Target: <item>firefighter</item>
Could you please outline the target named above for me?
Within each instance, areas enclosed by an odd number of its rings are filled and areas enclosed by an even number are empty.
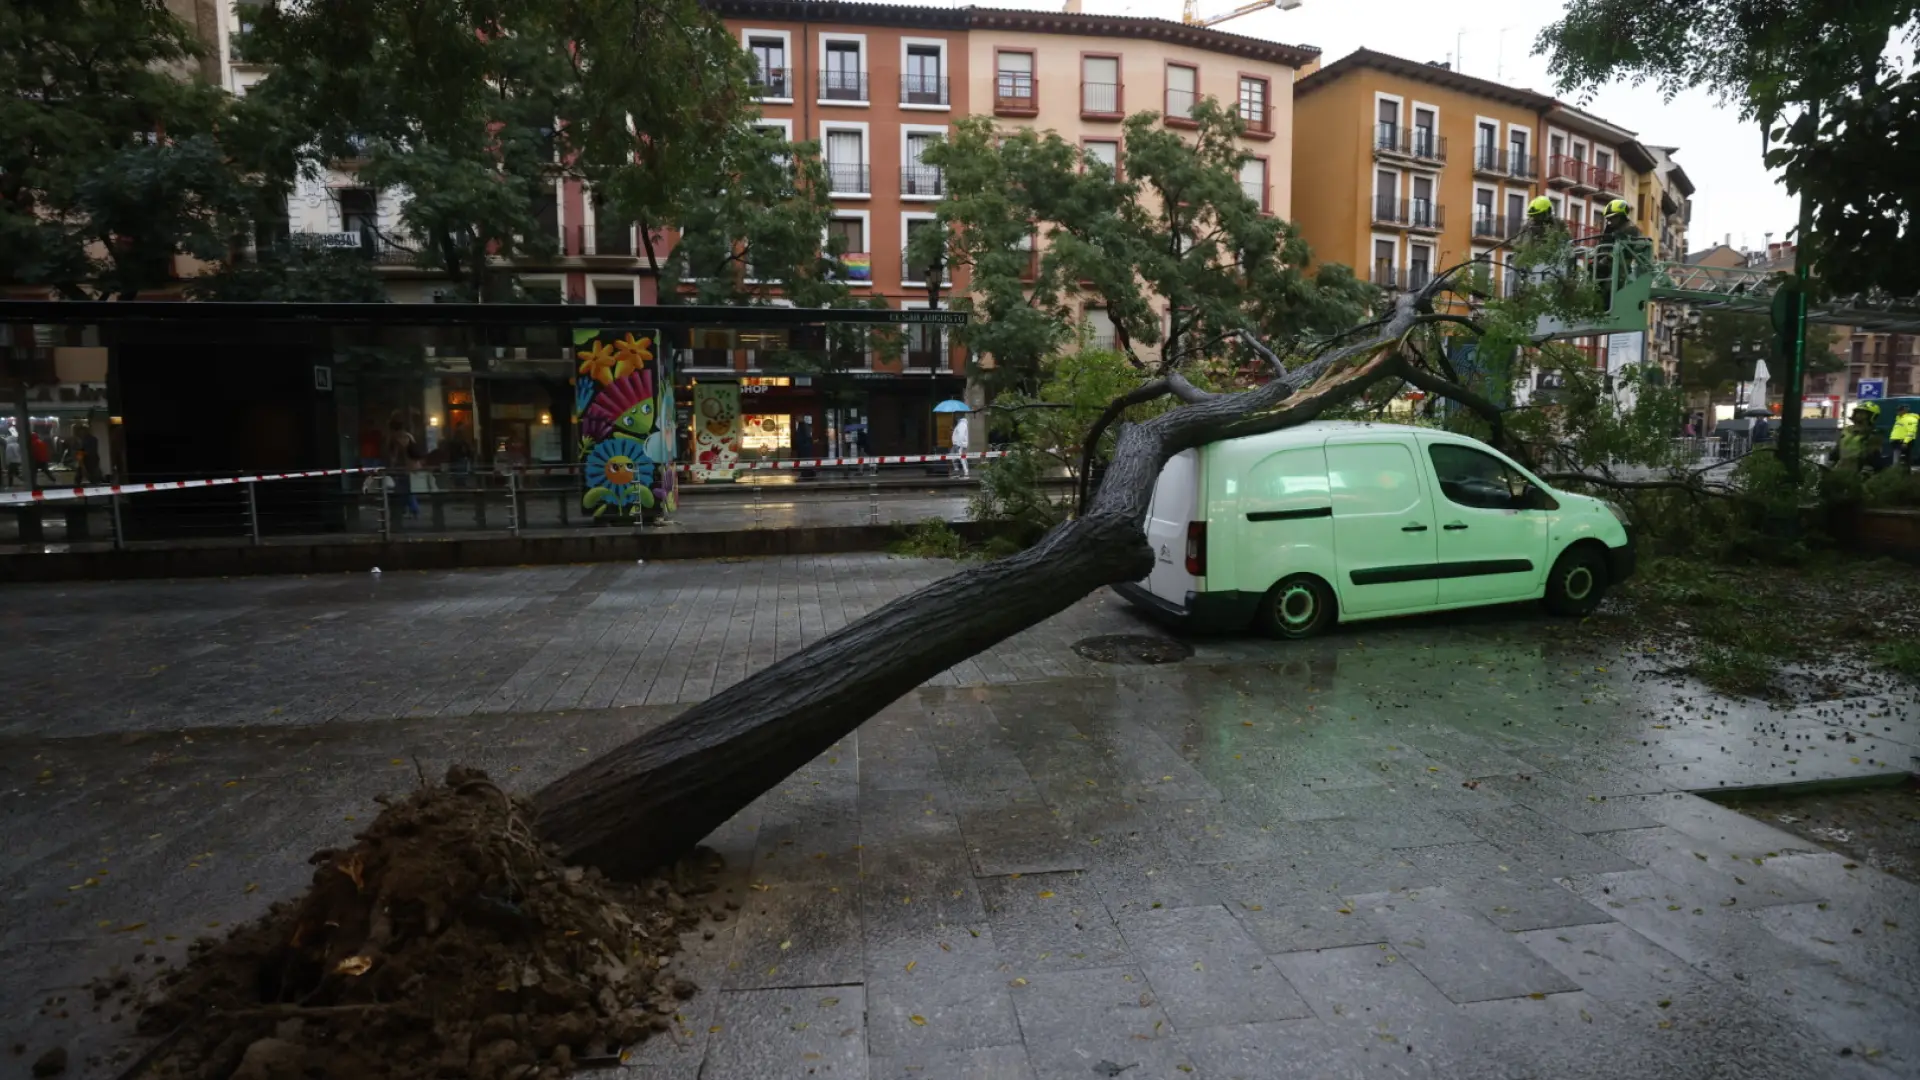
[[[1852,410],[1849,424],[1842,432],[1834,453],[1836,464],[1840,469],[1867,470],[1878,467],[1882,441],[1876,426],[1880,412],[1879,406],[1871,401],[1860,401]]]
[[[1594,263],[1595,276],[1609,309],[1614,286],[1613,276],[1616,259],[1623,268],[1623,275],[1631,272],[1632,261],[1631,254],[1623,245],[1642,236],[1631,220],[1631,207],[1623,199],[1613,199],[1605,209],[1603,223]]]
[[[1549,239],[1554,233],[1564,233],[1564,228],[1556,217],[1552,201],[1546,195],[1532,199],[1526,210],[1526,224],[1520,235],[1524,243],[1536,242]]]

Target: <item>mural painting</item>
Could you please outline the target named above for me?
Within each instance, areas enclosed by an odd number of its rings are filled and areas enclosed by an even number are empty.
[[[742,421],[740,409],[740,389],[738,383],[699,383],[694,387],[693,452],[699,476],[704,480],[719,481],[732,480],[740,455]]]
[[[677,503],[672,448],[674,426],[672,381],[657,332],[583,329],[573,331],[577,360],[575,417],[581,436],[579,449],[584,466],[583,509],[597,519],[628,519],[674,509]]]

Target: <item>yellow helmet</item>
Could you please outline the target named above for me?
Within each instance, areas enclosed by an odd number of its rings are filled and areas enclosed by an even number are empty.
[[[1553,209],[1552,201],[1544,196],[1533,198],[1527,209],[1527,216],[1531,218],[1551,216]]]
[[[1619,198],[1609,202],[1605,212],[1607,216],[1628,216],[1631,211],[1629,204]]]
[[[1859,401],[1854,407],[1854,412],[1859,412],[1864,411],[1877,418],[1881,411],[1880,406],[1876,403],[1872,401]]]

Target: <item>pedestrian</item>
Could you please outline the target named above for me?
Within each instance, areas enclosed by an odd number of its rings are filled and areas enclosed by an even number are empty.
[[[1916,414],[1911,408],[1903,404],[1896,416],[1889,441],[1892,449],[1892,464],[1897,465],[1911,465],[1913,461],[1913,450],[1915,442],[1920,436],[1920,414]]]
[[[90,424],[81,423],[74,426],[73,434],[77,447],[75,458],[76,464],[76,481],[84,477],[84,483],[99,484],[104,482],[98,438],[93,434]]]
[[[396,410],[391,417],[385,443],[385,463],[394,481],[394,494],[403,502],[409,516],[419,517],[419,503],[413,492],[411,470],[415,460],[422,455],[401,413]]]
[[[1750,434],[1750,444],[1756,448],[1770,441],[1771,437],[1771,429],[1768,419],[1763,416],[1754,418]]]
[[[958,473],[962,478],[970,477],[967,455],[970,435],[968,414],[961,413],[957,417],[952,429],[951,437],[952,449],[957,465]]]
[[[49,462],[50,450],[47,443],[38,432],[29,432],[29,451],[32,460],[30,480],[43,473],[50,484],[57,484],[58,480],[52,472]]]
[[[21,448],[18,433],[10,427],[5,434],[5,479],[7,488],[11,488],[21,479]]]
[[[1850,415],[1850,422],[1842,432],[1834,452],[1836,465],[1842,469],[1867,470],[1878,467],[1880,450],[1880,435],[1875,426],[1880,410],[1878,405],[1870,401],[1858,402]]]

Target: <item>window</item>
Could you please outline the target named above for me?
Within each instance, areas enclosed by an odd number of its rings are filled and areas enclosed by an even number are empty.
[[[1082,113],[1117,116],[1121,109],[1119,74],[1119,58],[1111,56],[1087,56],[1082,59]]]
[[[1398,221],[1398,173],[1390,170],[1380,170],[1376,172],[1375,211],[1375,219],[1385,221]]]
[[[1476,137],[1476,167],[1487,170],[1497,170],[1499,166],[1498,159],[1498,124],[1478,121]]]
[[[1252,158],[1245,162],[1240,169],[1240,184],[1243,191],[1264,213],[1268,208],[1268,162],[1261,158]]]
[[[1101,163],[1118,175],[1119,167],[1118,153],[1119,143],[1115,140],[1088,140],[1082,146],[1083,157],[1088,161]]]
[[[1523,475],[1511,466],[1488,453],[1469,447],[1454,444],[1436,443],[1429,446],[1429,454],[1444,497],[1456,505],[1474,508],[1498,510],[1516,510],[1542,508],[1540,500],[1544,495]]]
[[[1428,158],[1437,157],[1439,142],[1436,136],[1437,116],[1433,110],[1424,108],[1416,108],[1414,112],[1413,132],[1414,140],[1412,151],[1415,156]]]
[[[1191,120],[1194,107],[1197,101],[1197,69],[1186,65],[1170,64],[1166,68],[1166,93],[1165,116],[1171,120]]]
[[[864,132],[859,130],[829,130],[826,135],[825,158],[830,190],[835,193],[865,194],[870,191],[864,149]]]
[[[1432,262],[1432,247],[1422,244],[1411,244],[1410,248],[1407,287],[1412,290],[1423,287],[1427,282],[1431,272]]]
[[[594,282],[595,303],[602,305],[633,305],[635,301],[635,290],[632,283]]]
[[[1601,170],[1611,171],[1612,161],[1612,154],[1608,151],[1596,149],[1594,161],[1597,168]]]
[[[923,324],[909,324],[907,332],[905,367],[918,370],[934,369],[944,366],[942,359],[946,354],[946,328],[937,325]]]
[[[1272,129],[1268,108],[1269,86],[1268,80],[1249,76],[1242,76],[1239,80],[1239,114],[1249,133],[1270,133]]]
[[[1386,99],[1378,99],[1376,103],[1377,131],[1377,146],[1382,149],[1393,150],[1398,149],[1399,135],[1399,121],[1400,105],[1398,101]]]
[[[1027,114],[1037,110],[1037,96],[1033,70],[1034,58],[1031,52],[999,51],[996,55],[995,110],[1000,113]]]
[[[1475,197],[1473,231],[1475,236],[1492,236],[1498,232],[1495,222],[1495,193],[1490,189],[1475,189]]]
[[[1430,227],[1436,224],[1436,211],[1433,197],[1434,191],[1434,181],[1431,177],[1415,176],[1412,182],[1411,222],[1413,225]]]
[[[911,255],[916,237],[926,230],[938,227],[936,221],[929,218],[918,218],[905,220],[905,243],[903,249],[902,283],[923,283],[929,281],[937,267],[939,271],[939,280],[943,283],[950,279],[944,262],[937,264],[925,261],[915,264]]]
[[[943,137],[940,132],[908,130],[904,136],[905,163],[903,167],[901,194],[905,196],[920,196],[935,197],[943,194],[943,171],[937,167],[924,163],[924,154]]]
[[[787,42],[783,37],[749,37],[749,51],[755,63],[757,82],[761,98],[790,99],[792,95],[789,69],[787,63]]]
[[[912,44],[907,46],[901,100],[903,104],[930,105],[948,105],[948,85],[943,68],[943,49],[937,45]]]
[[[1116,347],[1117,337],[1114,324],[1107,310],[1096,308],[1090,308],[1085,311],[1085,323],[1090,333],[1090,343],[1093,348],[1112,349]]]
[[[1524,220],[1527,197],[1523,194],[1508,192],[1506,199],[1507,228],[1511,232],[1517,232]]]
[[[1394,263],[1396,254],[1395,243],[1389,240],[1374,240],[1372,283],[1379,286],[1390,288],[1395,285]]]
[[[377,194],[372,188],[351,187],[338,189],[335,193],[339,203],[343,231],[360,234],[364,242],[368,242],[377,229]]]
[[[1526,177],[1532,175],[1529,154],[1529,134],[1523,131],[1509,130],[1508,169],[1515,177]]]
[[[822,100],[863,102],[867,100],[866,76],[863,63],[861,43],[853,41],[827,40],[824,46],[825,67],[821,80],[821,96]]]
[[[838,276],[843,281],[858,284],[871,284],[871,259],[867,244],[865,217],[855,216],[836,216],[828,221],[827,236],[829,254],[837,258],[840,264]]]
[[[1404,514],[1420,506],[1422,500],[1421,485],[1411,452],[1401,444],[1334,444],[1327,447],[1328,480],[1336,519],[1379,514]]]
[[[587,248],[591,253],[599,255],[632,255],[634,247],[632,233],[633,223],[622,219],[596,202],[594,208],[594,229]]]

